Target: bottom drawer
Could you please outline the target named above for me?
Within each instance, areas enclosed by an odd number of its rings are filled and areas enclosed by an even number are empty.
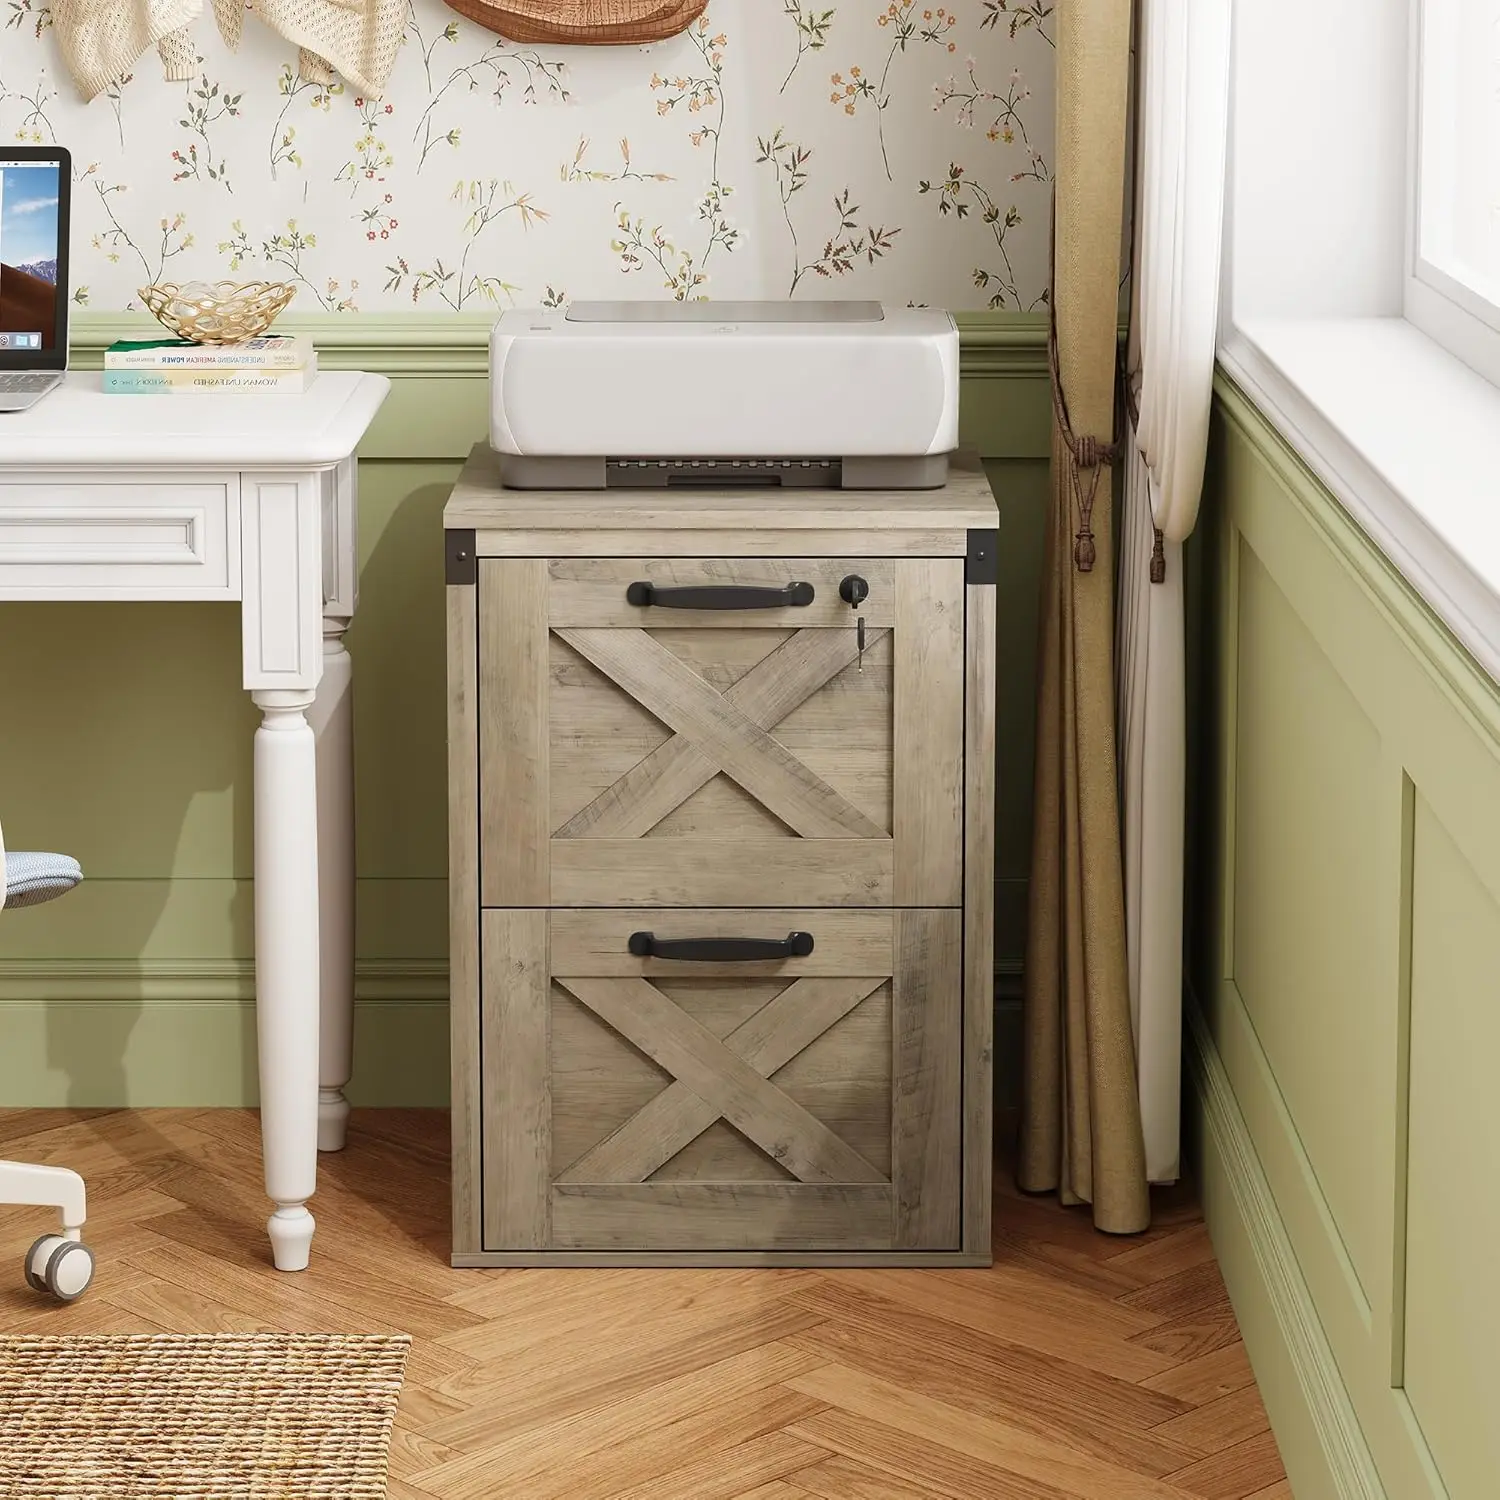
[[[961,1147],[962,927],[959,910],[489,910],[482,918],[483,1227],[486,1249],[497,1251],[708,1251],[802,1252],[956,1250],[960,1242]]]

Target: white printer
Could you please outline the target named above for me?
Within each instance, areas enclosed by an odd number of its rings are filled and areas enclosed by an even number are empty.
[[[956,325],[947,312],[858,301],[788,302],[693,302],[615,301],[506,312],[493,327],[490,348],[491,444],[500,456],[501,482],[514,489],[733,484],[895,489],[939,487],[946,481],[948,454],[957,446],[959,345]]]

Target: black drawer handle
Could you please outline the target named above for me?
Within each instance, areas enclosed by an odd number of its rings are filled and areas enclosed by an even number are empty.
[[[807,956],[814,951],[814,939],[810,933],[793,931],[784,939],[720,937],[676,939],[658,939],[652,932],[639,931],[630,934],[628,948],[633,956],[693,962],[755,962]]]
[[[791,582],[780,588],[739,585],[708,585],[673,587],[659,587],[647,581],[635,581],[627,587],[626,599],[630,605],[697,610],[732,610],[804,607],[813,603],[816,591],[811,583]]]

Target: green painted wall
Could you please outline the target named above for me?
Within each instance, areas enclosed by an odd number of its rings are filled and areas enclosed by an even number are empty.
[[[89,878],[68,901],[0,918],[0,1105],[234,1104],[253,1099],[251,743],[256,717],[240,686],[237,605],[0,603],[0,805],[10,846],[56,846],[78,854]],[[348,643],[356,661],[358,956],[355,1100],[386,1103],[444,1102],[447,1088],[444,699],[441,509],[462,456],[486,432],[486,317],[349,316],[301,322],[318,342],[325,367],[362,367],[390,374],[394,389],[360,453],[361,599]],[[963,318],[962,436],[988,458],[1002,516],[1000,738],[1002,763],[997,870],[1002,1093],[1011,1094],[1013,1048],[1029,857],[1033,674],[1049,413],[1043,320],[1003,315]],[[100,316],[75,329],[79,364],[97,363],[102,345],[138,324]]]
[[[1205,588],[1195,948],[1190,1032],[1202,1184],[1211,1227],[1297,1496],[1390,1496],[1405,1500],[1485,1500],[1500,1474],[1500,1310],[1490,1262],[1500,1227],[1500,806],[1500,691],[1242,395],[1221,380],[1212,442],[1202,552]]]

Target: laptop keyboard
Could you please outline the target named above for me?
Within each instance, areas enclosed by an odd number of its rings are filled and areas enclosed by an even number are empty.
[[[59,379],[58,372],[52,371],[35,372],[31,371],[0,371],[0,394],[31,394],[45,392]]]

